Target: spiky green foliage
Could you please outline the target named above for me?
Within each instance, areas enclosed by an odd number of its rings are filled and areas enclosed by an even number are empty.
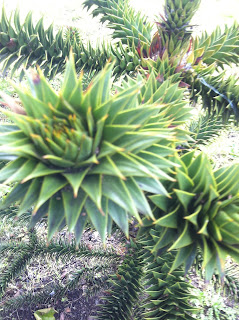
[[[171,54],[175,53],[179,54],[185,46],[187,50],[189,46],[189,41],[191,37],[192,33],[192,28],[189,24],[193,16],[198,8],[200,4],[201,0],[194,0],[190,1],[186,0],[166,0],[165,7],[165,17],[162,17],[162,21],[158,22],[158,31],[161,37],[163,46],[167,48],[168,52]]]
[[[96,318],[100,320],[107,319],[122,319],[126,320],[131,319],[132,314],[140,292],[142,290],[141,283],[141,279],[143,275],[143,268],[144,264],[139,255],[139,248],[132,242],[131,247],[123,262],[119,267],[116,274],[112,276],[110,281],[112,286],[107,292],[106,303],[102,305],[100,310],[98,312]]]
[[[203,57],[202,55],[203,62],[209,65],[213,63],[223,68],[226,65],[233,63],[238,63],[239,46],[238,33],[238,24],[234,23],[231,27],[225,26],[225,30],[221,31],[223,30],[218,26],[210,35],[205,31],[202,35],[196,37],[194,43],[194,50],[203,50]]]
[[[34,25],[31,11],[26,17],[24,23],[21,24],[19,10],[14,11],[14,17],[13,21],[6,16],[5,10],[3,7],[0,23],[0,62],[3,62],[3,74],[11,67],[11,77],[19,68],[21,71],[20,78],[23,77],[25,69],[39,65],[44,72],[45,76],[52,78],[58,73],[64,72],[66,59],[69,55],[71,47],[73,48],[76,64],[76,68],[78,71],[82,69],[89,71],[93,70],[97,71],[101,70],[106,63],[108,59],[116,60],[116,68],[115,73],[129,72],[135,70],[136,66],[140,63],[138,58],[134,56],[135,49],[133,45],[124,48],[122,46],[116,46],[104,43],[95,47],[88,42],[84,44],[77,30],[67,29],[64,36],[62,28],[55,35],[52,23],[48,29],[44,29],[43,17]]]
[[[200,37],[197,37],[193,43],[192,51],[187,58],[188,66],[188,70],[182,70],[183,81],[189,84],[190,88],[191,98],[194,102],[199,100],[203,107],[210,113],[214,113],[221,114],[224,122],[227,122],[232,114],[238,122],[239,113],[238,80],[236,76],[232,75],[228,76],[226,71],[221,72],[218,67],[224,68],[224,66],[230,64],[239,62],[238,61],[239,46],[237,32],[238,34],[238,28],[235,23],[231,28],[226,27],[223,33],[219,27],[209,36],[206,32]]]
[[[65,39],[69,40],[71,44],[71,45],[78,44],[81,42],[80,31],[75,27],[67,26],[64,34]]]
[[[118,91],[125,89],[140,82],[143,84],[140,89],[140,93],[138,96],[138,103],[159,103],[165,106],[161,111],[164,116],[164,118],[171,122],[171,126],[177,127],[183,124],[191,118],[191,114],[192,108],[188,106],[188,102],[185,99],[185,87],[187,87],[186,83],[182,82],[182,77],[181,70],[183,67],[182,62],[182,58],[175,58],[172,61],[166,51],[161,57],[160,52],[155,52],[155,59],[147,58],[142,57],[142,65],[144,70],[140,69],[140,72],[134,78],[127,76],[122,82],[120,87],[116,87]],[[179,139],[179,133],[177,130],[177,136]]]
[[[227,82],[220,74],[220,79],[213,75],[217,66],[223,67],[224,63],[236,62],[238,48],[237,37],[237,25],[227,28],[223,32],[218,29],[210,36],[205,34],[194,41],[189,40],[192,34],[188,24],[200,2],[199,0],[189,1],[167,1],[165,8],[165,18],[158,26],[159,30],[152,38],[151,33],[151,27],[145,22],[145,18],[138,14],[136,20],[134,10],[130,8],[128,2],[96,0],[98,1],[86,1],[85,6],[89,8],[94,4],[98,7],[93,10],[93,15],[104,13],[103,19],[109,20],[111,26],[125,45],[120,42],[115,46],[104,44],[100,47],[93,48],[89,42],[85,46],[77,36],[72,44],[72,37],[64,39],[61,30],[54,36],[52,24],[48,30],[44,30],[42,18],[34,27],[30,13],[26,18],[25,22],[21,25],[18,10],[14,15],[13,24],[7,17],[3,9],[0,29],[2,30],[0,42],[3,47],[0,53],[0,59],[4,60],[5,72],[11,65],[13,74],[18,68],[33,66],[39,63],[46,76],[53,77],[56,73],[64,71],[66,58],[72,45],[75,56],[77,72],[83,69],[90,71],[94,70],[99,71],[109,58],[115,60],[114,74],[118,75],[135,72],[136,67],[140,65],[144,68],[149,68],[148,63],[152,66],[152,62],[158,60],[153,66],[158,72],[159,79],[165,76],[159,71],[164,63],[165,58],[169,59],[169,64],[175,64],[175,58],[178,62],[176,72],[181,74],[181,85],[190,87],[193,101],[202,95],[205,108],[218,109],[225,114],[223,118],[225,123],[231,115],[239,117],[238,106],[237,81],[231,77]],[[132,18],[136,24],[132,27]]]
[[[45,256],[51,256],[52,258],[65,260],[66,261],[73,257],[80,258],[93,258],[101,260],[103,264],[105,259],[109,262],[117,261],[120,257],[116,252],[111,249],[103,250],[102,248],[94,249],[90,248],[84,244],[77,246],[74,240],[70,242],[61,239],[52,241],[50,243],[46,243],[45,241],[38,239],[35,229],[31,229],[28,234],[29,238],[29,243],[21,242],[12,241],[8,242],[2,242],[0,248],[0,253],[16,253],[19,251],[28,251],[36,256],[40,255]],[[28,246],[30,242],[33,247]],[[28,217],[28,223],[29,221],[29,215]],[[21,219],[21,223],[23,222]]]
[[[161,61],[160,66],[158,70],[154,68],[154,66],[149,69],[152,72],[146,71],[146,76],[139,74],[136,79],[127,78],[127,81],[123,81],[122,84],[123,88],[126,88],[138,82],[142,82],[143,84],[140,90],[140,94],[138,96],[138,103],[159,103],[164,106],[161,111],[164,118],[168,120],[174,128],[179,126],[186,121],[190,119],[191,115],[192,108],[188,106],[186,101],[184,99],[184,90],[181,86],[181,82],[180,73],[176,72],[177,63],[173,66],[167,58]],[[179,140],[179,131],[177,131],[177,137]],[[159,61],[153,63],[157,64]],[[147,80],[145,81],[145,77]],[[185,134],[184,137],[185,140]]]
[[[97,258],[103,262],[105,257],[109,263],[112,260],[116,261],[120,257],[116,252],[111,249],[104,250],[101,248],[96,249],[92,249],[83,244],[79,245],[81,246],[76,246],[75,240],[68,244],[65,240],[59,240],[57,241],[52,241],[48,244],[41,242],[38,243],[38,248],[36,248],[36,254],[49,255],[57,259],[61,258],[66,260],[65,261],[69,260],[72,256],[73,257],[91,258],[92,257]]]
[[[195,157],[193,153],[184,154],[181,158],[175,155],[175,146],[188,140],[187,132],[181,126],[190,118],[185,91],[179,87],[189,88],[192,102],[200,101],[210,114],[223,114],[226,121],[233,114],[238,116],[238,93],[236,80],[231,76],[224,82],[222,75],[215,74],[231,50],[228,62],[236,62],[237,40],[235,26],[222,33],[218,31],[210,37],[205,35],[193,44],[189,22],[200,1],[166,0],[165,20],[158,24],[158,32],[151,38],[151,27],[139,13],[135,18],[135,11],[130,8],[127,1],[117,1],[89,0],[84,3],[88,8],[95,4],[93,15],[104,14],[103,21],[108,21],[116,38],[123,38],[116,45],[93,49],[90,44],[84,46],[75,39],[73,45],[77,72],[82,68],[98,71],[109,57],[116,58],[114,73],[118,75],[135,71],[136,66],[142,66],[141,73],[133,79],[127,78],[114,96],[110,95],[111,66],[107,66],[83,91],[83,76],[77,79],[72,56],[68,64],[61,92],[57,94],[50,88],[41,72],[29,78],[30,90],[17,89],[22,103],[19,108],[21,115],[5,112],[15,124],[0,125],[0,158],[11,161],[0,172],[0,182],[17,184],[4,201],[1,208],[7,208],[11,203],[20,202],[20,215],[28,208],[34,206],[31,227],[48,214],[48,238],[66,225],[75,232],[78,243],[87,221],[93,224],[104,240],[115,222],[128,237],[128,220],[136,218],[143,226],[140,230],[145,232],[148,237],[144,245],[147,270],[149,302],[144,306],[146,319],[192,319],[189,311],[195,311],[188,303],[188,285],[183,282],[181,264],[188,272],[199,246],[203,253],[203,266],[206,271],[206,280],[210,279],[216,268],[223,277],[225,256],[229,254],[238,260],[238,214],[239,208],[237,176],[239,169],[237,165],[213,172],[207,159],[202,155]],[[135,317],[142,320],[142,308],[134,313],[131,307],[136,301],[136,290],[140,291],[138,260],[132,255],[122,266],[113,283],[112,294],[99,314],[101,318],[124,319]],[[62,33],[57,33],[57,47],[51,47],[55,40],[51,27],[45,32],[41,21],[33,28],[30,13],[25,22],[15,34],[16,40],[23,33],[39,47],[43,47],[46,53],[39,61],[46,75],[51,76],[65,68],[65,58],[71,48],[64,44],[72,39],[62,39]],[[1,26],[5,30],[0,35],[6,70],[21,54],[21,49],[15,40],[10,40],[11,24],[3,10]],[[206,133],[206,140],[211,134],[212,129],[203,128],[199,123],[197,134]],[[25,56],[34,66],[34,50],[26,50]],[[50,247],[52,254],[58,255],[58,249]],[[14,26],[18,25],[19,16],[16,12]],[[132,292],[124,290],[133,286]],[[17,109],[8,102],[10,108]],[[125,268],[129,271],[125,278]],[[40,250],[47,255],[45,249]]]
[[[190,148],[194,148],[200,145],[201,144],[206,144],[208,143],[210,139],[217,137],[226,126],[222,122],[220,117],[215,114],[210,115],[206,114],[202,114],[198,116],[195,120],[191,121],[189,126],[189,130],[192,134],[192,139],[193,137],[194,141],[190,142]]]
[[[3,202],[2,207],[8,207],[12,202],[21,201],[20,214],[28,208],[34,205],[32,225],[48,213],[48,236],[50,240],[54,233],[67,224],[70,231],[74,230],[78,241],[87,221],[91,222],[99,232],[104,242],[108,229],[109,233],[113,220],[128,236],[128,216],[134,216],[141,222],[140,213],[153,219],[153,215],[147,201],[143,190],[168,195],[159,179],[171,179],[165,171],[172,166],[171,162],[166,163],[159,155],[162,145],[167,145],[169,138],[173,139],[173,129],[169,128],[170,122],[164,119],[164,115],[159,112],[164,107],[157,104],[146,104],[141,105],[137,103],[138,84],[127,89],[114,96],[110,96],[111,78],[111,67],[107,66],[93,81],[86,91],[82,90],[82,78],[77,79],[72,55],[66,71],[61,93],[57,95],[47,82],[41,72],[30,78],[30,90],[18,90],[26,114],[20,115],[8,111],[4,112],[16,123],[1,125],[0,152],[8,159],[14,156],[15,160],[11,162],[0,171],[0,180],[9,183],[17,182],[16,186]]]
[[[196,68],[196,72],[193,71],[185,74],[184,82],[185,81],[190,84],[190,97],[192,101],[196,102],[202,100],[202,105],[205,110],[210,114],[214,114],[221,115],[224,122],[228,122],[232,115],[237,122],[239,118],[239,106],[238,83],[238,79],[234,76],[226,76],[226,71],[222,72],[216,75],[214,73],[215,69],[214,65],[201,69],[201,67]]]
[[[112,37],[118,39],[124,44],[133,44],[137,46],[139,41],[146,44],[150,42],[151,37],[152,25],[147,21],[147,17],[140,12],[136,12],[133,8],[130,7],[128,0],[87,0],[83,3],[85,8],[90,9],[93,5],[98,6],[92,11],[93,17],[103,15],[101,18],[101,22],[108,21],[108,27],[114,30]]]
[[[19,67],[27,68],[30,66],[35,64],[44,65],[45,73],[55,75],[57,70],[62,71],[64,64],[64,57],[69,54],[71,44],[69,40],[64,41],[61,29],[54,38],[53,32],[53,24],[45,31],[43,27],[43,19],[39,20],[35,27],[33,24],[31,11],[26,17],[25,22],[21,25],[19,12],[18,8],[14,14],[14,22],[7,18],[4,7],[3,7],[2,11],[0,29],[0,41],[1,47],[0,56],[0,60],[4,61],[3,72],[5,72],[11,64],[12,68],[12,75]]]
[[[10,218],[15,217],[17,216],[18,208],[15,206],[12,206],[8,207],[2,210],[0,210],[0,216],[1,218],[6,216]]]
[[[198,298],[190,293],[192,287],[184,278],[184,273],[181,267],[171,271],[171,269],[175,259],[176,252],[174,251],[167,253],[157,253],[154,248],[157,244],[158,239],[161,233],[160,227],[156,225],[156,228],[148,230],[140,241],[144,249],[143,257],[145,262],[147,261],[146,274],[145,279],[146,293],[149,296],[142,307],[144,310],[144,319],[151,320],[157,319],[178,320],[191,320],[196,319],[190,314],[198,312],[198,309],[193,307],[189,302]]]
[[[82,82],[83,84],[83,88],[85,91],[90,84],[93,78],[96,74],[96,71],[95,73],[93,69],[93,71],[89,73],[83,73],[83,77]]]
[[[215,269],[217,269],[222,278],[224,274],[224,265],[225,259],[228,254],[238,260],[238,212],[239,208],[238,183],[239,165],[234,165],[219,169],[213,172],[208,159],[202,153],[194,159],[194,152],[184,154],[179,160],[181,167],[176,169],[176,177],[177,181],[168,185],[168,190],[171,198],[167,198],[162,195],[154,195],[149,197],[159,210],[154,212],[156,219],[155,224],[162,227],[162,232],[158,237],[153,252],[164,249],[170,251],[175,249],[179,250],[172,266],[171,271],[175,270],[179,266],[184,264],[187,273],[196,255],[197,246],[201,248],[203,253],[203,267],[206,273],[206,281],[210,280]]]

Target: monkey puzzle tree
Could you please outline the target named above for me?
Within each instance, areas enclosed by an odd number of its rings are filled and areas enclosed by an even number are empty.
[[[32,208],[31,228],[46,215],[48,222],[48,236],[49,242],[55,233],[65,227],[74,232],[78,244],[87,222],[100,233],[103,243],[115,224],[129,238],[129,226],[133,219],[138,221],[138,234],[117,274],[112,280],[112,285],[104,304],[98,314],[98,319],[172,319],[194,319],[192,313],[198,311],[187,300],[196,298],[189,294],[190,285],[181,277],[191,268],[199,247],[203,255],[203,266],[206,272],[206,280],[210,280],[216,269],[222,278],[227,254],[239,261],[238,243],[239,209],[238,178],[239,166],[235,165],[214,171],[205,155],[186,150],[180,156],[178,147],[183,144],[190,149],[192,134],[184,128],[191,118],[188,96],[192,102],[201,97],[200,103],[207,111],[206,120],[193,127],[198,139],[210,137],[218,128],[219,115],[227,122],[232,115],[236,120],[238,116],[238,96],[236,79],[231,76],[222,82],[224,74],[215,74],[226,63],[237,62],[238,52],[237,25],[232,27],[193,39],[190,21],[201,1],[166,0],[165,15],[157,25],[156,33],[152,34],[152,27],[145,17],[131,9],[127,1],[86,0],[85,7],[96,5],[92,15],[104,14],[102,21],[108,21],[118,42],[113,46],[92,49],[90,45],[84,46],[78,38],[63,37],[60,30],[54,38],[52,27],[45,31],[41,19],[34,28],[30,14],[22,26],[19,21],[19,13],[15,11],[14,26],[2,11],[0,41],[3,47],[0,52],[5,70],[12,64],[14,72],[24,62],[24,66],[40,64],[46,76],[52,76],[65,68],[65,76],[59,93],[55,92],[49,84],[40,68],[28,76],[29,88],[16,87],[22,105],[3,95],[5,103],[12,111],[4,111],[12,122],[0,125],[0,158],[8,162],[0,171],[0,181],[4,183],[14,183],[14,187],[1,204],[1,209],[6,209],[13,203],[19,203],[19,215]],[[78,68],[100,70],[109,56],[116,58],[113,64],[106,64],[84,91],[83,74],[77,75]],[[113,74],[132,72],[132,77],[127,76],[112,93]],[[145,286],[145,303],[136,310],[134,306]],[[65,67],[65,57],[69,54],[69,59]]]

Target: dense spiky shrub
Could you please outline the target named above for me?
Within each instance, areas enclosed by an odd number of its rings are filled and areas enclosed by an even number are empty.
[[[153,214],[143,191],[167,194],[160,179],[172,179],[166,172],[173,163],[160,157],[160,151],[174,139],[174,130],[169,127],[172,121],[167,119],[162,111],[165,107],[158,104],[141,104],[136,101],[140,84],[134,85],[113,96],[110,95],[111,75],[111,67],[107,66],[93,81],[84,93],[81,78],[77,79],[74,67],[72,55],[66,71],[61,93],[57,95],[40,72],[29,79],[31,91],[18,90],[23,103],[24,114],[18,114],[8,111],[4,111],[16,124],[1,125],[1,150],[7,161],[16,158],[0,171],[0,181],[7,183],[18,182],[3,202],[3,208],[16,201],[21,201],[20,213],[34,205],[33,217],[34,223],[47,214],[49,226],[48,236],[50,240],[54,233],[67,225],[71,231],[75,230],[78,241],[88,219],[99,232],[104,242],[114,220],[128,237],[128,218],[133,216],[141,223],[142,219],[140,214],[153,218]],[[168,153],[174,153],[169,148]]]
[[[0,42],[3,47],[0,55],[5,62],[5,70],[14,62],[13,71],[21,65],[21,59],[35,63],[35,54],[43,47],[47,55],[40,55],[38,61],[47,76],[52,76],[65,68],[65,58],[69,53],[71,44],[73,51],[66,66],[65,75],[60,92],[54,92],[40,69],[28,76],[29,89],[17,88],[21,103],[20,106],[3,94],[6,104],[12,111],[3,111],[13,122],[0,125],[0,158],[10,162],[0,170],[0,182],[14,184],[14,188],[4,199],[1,205],[3,209],[19,202],[19,215],[32,207],[31,227],[47,215],[49,240],[66,225],[75,235],[78,244],[87,221],[97,230],[104,241],[116,224],[129,238],[129,225],[136,219],[139,229],[136,245],[131,248],[113,280],[106,303],[98,313],[101,319],[131,319],[134,314],[139,319],[193,319],[194,308],[190,304],[190,287],[183,279],[183,274],[189,270],[196,256],[197,248],[201,248],[203,264],[206,272],[206,280],[210,280],[215,271],[223,278],[226,255],[230,255],[238,261],[239,257],[237,232],[239,224],[238,164],[214,171],[204,155],[184,151],[180,157],[177,152],[183,144],[189,148],[196,141],[205,141],[217,132],[220,125],[217,120],[222,118],[226,122],[232,117],[238,119],[238,81],[232,76],[223,81],[227,74],[217,72],[225,63],[237,62],[239,45],[237,25],[193,39],[190,21],[199,4],[200,0],[166,0],[165,15],[161,17],[155,33],[145,17],[130,8],[128,1],[114,0],[85,0],[85,6],[89,8],[94,5],[93,15],[104,14],[102,21],[107,21],[114,31],[113,36],[119,40],[115,45],[101,48],[87,50],[79,41],[79,37],[62,37],[61,30],[54,39],[51,26],[45,33],[41,20],[34,28],[29,14],[22,29],[19,20],[19,13],[15,12],[14,33],[9,19],[2,12]],[[110,56],[116,60],[110,64],[97,74],[84,91],[83,74],[78,78],[76,70],[81,68],[99,70]],[[207,118],[190,124],[191,110],[188,101],[201,103],[206,110]],[[133,306],[141,289],[141,277],[145,280],[145,304],[135,311]],[[120,74],[134,71],[134,76],[125,78],[120,85],[112,90],[113,74]],[[27,38],[21,43],[22,32]],[[11,40],[10,31],[16,40]]]

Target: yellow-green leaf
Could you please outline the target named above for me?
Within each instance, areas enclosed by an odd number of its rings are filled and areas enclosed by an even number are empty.
[[[52,308],[49,308],[45,309],[41,309],[35,312],[34,315],[36,319],[37,320],[55,320],[54,314],[57,313],[55,312],[57,311]]]

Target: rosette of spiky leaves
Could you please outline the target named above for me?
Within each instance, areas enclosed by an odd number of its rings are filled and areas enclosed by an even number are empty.
[[[39,65],[44,72],[44,75],[53,78],[56,74],[64,72],[66,59],[69,55],[71,47],[73,48],[76,64],[77,71],[83,69],[87,71],[93,70],[98,71],[102,69],[109,58],[115,60],[115,74],[120,74],[123,72],[129,72],[135,69],[140,63],[139,59],[135,55],[135,47],[129,45],[124,47],[120,44],[114,45],[103,43],[94,48],[89,41],[85,45],[80,38],[79,33],[74,30],[68,31],[68,36],[64,37],[63,30],[60,30],[54,35],[53,24],[47,29],[44,30],[43,17],[34,25],[31,12],[26,16],[24,23],[21,24],[20,17],[18,8],[14,13],[14,19],[8,18],[3,7],[0,23],[0,62],[3,62],[3,74],[11,67],[11,76],[19,69],[21,70],[20,77],[21,79],[25,74],[24,70],[34,66]]]
[[[102,22],[108,21],[108,27],[114,30],[112,37],[119,40],[124,44],[128,43],[137,45],[139,41],[143,43],[149,43],[151,38],[152,25],[147,21],[147,17],[140,12],[136,12],[133,8],[130,7],[128,0],[87,0],[83,3],[85,8],[90,9],[94,5],[97,7],[91,11],[93,16],[94,17],[102,14],[101,21]]]
[[[153,250],[156,253],[164,248],[170,251],[175,249],[179,250],[172,266],[171,271],[175,270],[180,265],[185,264],[186,273],[188,271],[195,257],[197,247],[201,247],[203,254],[203,268],[205,268],[206,280],[209,281],[215,269],[223,276],[225,259],[228,254],[239,261],[239,251],[237,247],[239,243],[238,231],[239,219],[239,206],[238,183],[239,165],[234,165],[219,169],[213,172],[208,159],[201,153],[194,159],[194,152],[189,152],[177,160],[182,166],[176,169],[176,183],[171,183],[168,187],[171,198],[167,198],[160,195],[154,195],[149,197],[157,208],[154,212],[156,219],[155,224],[162,227]]]
[[[20,213],[27,208],[34,206],[32,225],[47,213],[48,217],[48,237],[51,238],[55,232],[67,224],[70,231],[75,231],[78,242],[87,219],[93,224],[104,241],[113,221],[128,235],[128,216],[135,217],[141,223],[140,213],[153,219],[153,215],[145,195],[144,191],[167,194],[160,180],[165,179],[173,180],[167,173],[174,164],[159,154],[176,138],[169,122],[163,119],[160,112],[162,106],[158,104],[138,104],[137,99],[140,83],[112,96],[110,95],[112,70],[113,66],[108,65],[92,82],[86,90],[82,91],[82,76],[77,80],[72,54],[66,69],[64,81],[60,93],[56,94],[48,83],[39,69],[39,73],[29,78],[30,90],[17,89],[26,114],[22,115],[8,111],[4,111],[15,124],[1,124],[0,152],[7,159],[16,159],[0,170],[0,181],[17,184],[1,205],[5,207],[16,201],[20,201]],[[168,149],[168,153],[173,154],[173,150]]]
[[[120,319],[131,319],[135,305],[137,302],[139,295],[142,290],[141,280],[143,276],[144,272],[143,271],[144,263],[140,256],[140,245],[135,244],[131,240],[131,246],[123,262],[119,267],[116,274],[112,276],[110,280],[111,286],[110,290],[106,291],[106,297],[104,297],[105,303],[100,305],[100,309],[97,313],[96,319],[102,320],[105,319]]]
[[[154,320],[159,319],[191,320],[196,319],[190,314],[198,312],[198,309],[190,305],[190,301],[197,299],[194,295],[190,294],[192,286],[184,279],[184,271],[180,268],[170,271],[175,259],[176,251],[157,254],[154,249],[154,248],[161,233],[160,227],[156,225],[156,228],[143,229],[143,237],[139,240],[143,247],[142,253],[143,251],[142,259],[147,263],[145,275],[145,282],[144,284],[146,288],[145,292],[148,296],[141,307],[144,311],[144,319]]]
[[[186,0],[166,0],[165,9],[165,17],[161,16],[162,20],[157,23],[158,27],[158,31],[162,39],[163,46],[167,48],[170,55],[171,54],[176,52],[179,53],[184,48],[188,49],[189,45],[189,41],[191,37],[192,33],[192,28],[189,24],[192,18],[199,6],[201,1],[199,0],[194,0],[190,1]]]

